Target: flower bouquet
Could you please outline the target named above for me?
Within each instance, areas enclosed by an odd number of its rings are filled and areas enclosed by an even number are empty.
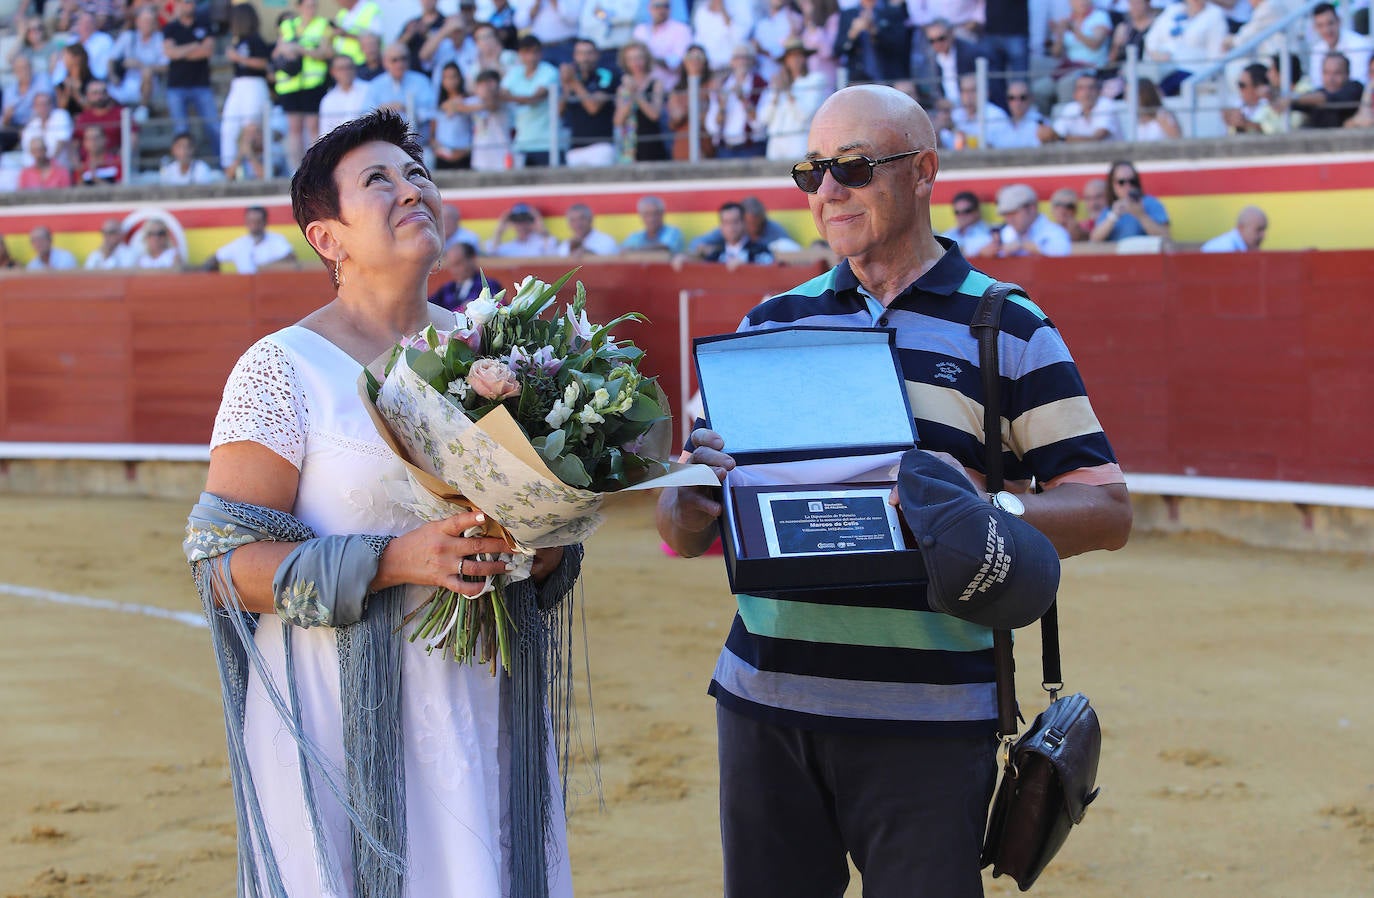
[[[476,507],[488,517],[483,534],[504,537],[515,559],[515,571],[488,582],[489,601],[440,590],[405,620],[416,625],[409,636],[460,661],[497,661],[509,668],[510,624],[501,600],[503,583],[528,576],[533,549],[582,542],[602,523],[598,510],[609,495],[623,490],[676,485],[717,483],[708,469],[667,463],[672,424],[657,380],[639,372],[643,351],[612,336],[612,328],[644,317],[630,312],[600,326],[587,320],[585,289],[578,281],[573,302],[557,309],[558,295],[575,270],[550,285],[529,276],[510,294],[485,291],[459,314],[452,329],[430,327],[406,339],[364,373],[362,382],[380,432],[407,465],[412,495],[406,505],[430,521]]]

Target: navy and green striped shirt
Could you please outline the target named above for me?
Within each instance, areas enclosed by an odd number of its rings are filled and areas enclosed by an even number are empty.
[[[997,719],[991,630],[927,609],[923,592],[904,586],[851,590],[813,590],[737,596],[738,610],[709,687],[721,705],[752,717],[805,728],[865,732],[953,731],[993,733]],[[948,452],[970,469],[984,470],[982,392],[977,343],[968,327],[983,292],[993,279],[971,267],[951,241],[941,240],[948,250],[937,264],[885,308],[863,290],[847,262],[751,310],[739,327],[740,332],[796,325],[893,328],[920,448]],[[1002,312],[999,348],[1002,387],[1004,470],[1009,487],[1072,481],[1099,484],[1123,481],[1116,459],[1090,405],[1080,375],[1057,329],[1032,302],[1012,295]]]

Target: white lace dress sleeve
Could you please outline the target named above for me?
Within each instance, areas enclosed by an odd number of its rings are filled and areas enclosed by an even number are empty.
[[[252,345],[237,362],[227,381],[212,433],[210,449],[236,441],[252,441],[271,449],[299,470],[304,460],[309,418],[304,392],[291,358],[282,347],[267,337]]]

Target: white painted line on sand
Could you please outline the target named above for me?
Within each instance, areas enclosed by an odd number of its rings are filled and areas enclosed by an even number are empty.
[[[192,627],[206,628],[207,624],[202,613],[172,610],[154,606],[136,604],[63,593],[12,584],[0,583],[0,593],[41,601],[122,613],[139,615],[170,620]]]

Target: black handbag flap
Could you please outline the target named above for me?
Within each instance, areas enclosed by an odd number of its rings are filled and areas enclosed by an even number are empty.
[[[1060,779],[1066,812],[1075,824],[1080,822],[1088,805],[1095,799],[1098,793],[1095,782],[1101,746],[1101,733],[1098,719],[1086,695],[1076,693],[1055,699],[1036,719],[1026,734],[1014,748],[1019,766],[1022,753],[1033,753],[1044,757],[1055,769]]]

